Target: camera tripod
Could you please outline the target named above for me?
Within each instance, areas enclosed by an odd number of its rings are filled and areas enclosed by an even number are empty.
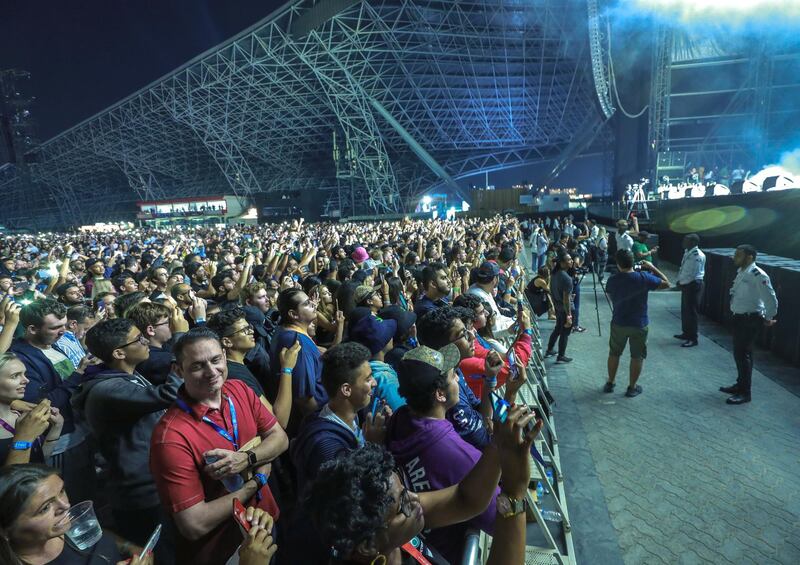
[[[593,289],[595,300],[595,307],[598,332],[599,336],[602,337],[599,310],[599,304],[597,288],[598,278],[596,274],[594,253],[593,251],[589,253],[590,261],[584,266],[588,268],[592,275]],[[604,285],[602,281],[599,281],[604,296],[609,309],[613,311]],[[583,278],[581,277],[581,282]]]

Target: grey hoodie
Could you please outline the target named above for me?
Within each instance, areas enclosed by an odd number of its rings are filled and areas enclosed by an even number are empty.
[[[137,372],[132,375],[104,367],[80,386],[72,398],[72,405],[78,420],[86,423],[101,453],[110,465],[109,497],[112,508],[140,509],[156,507],[160,502],[149,468],[149,451],[152,432],[157,422],[174,401],[182,381],[176,374],[170,373],[165,384],[154,386]]]

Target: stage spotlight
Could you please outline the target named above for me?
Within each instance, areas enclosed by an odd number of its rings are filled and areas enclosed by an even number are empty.
[[[792,189],[800,187],[800,183],[796,180],[794,175],[782,167],[775,165],[766,168],[749,178],[744,182],[742,191],[743,193],[767,191],[775,191]]]

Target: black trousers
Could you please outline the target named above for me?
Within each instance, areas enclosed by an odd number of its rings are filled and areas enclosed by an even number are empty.
[[[548,351],[552,351],[557,341],[558,341],[558,356],[565,356],[568,341],[568,337],[571,331],[572,325],[568,328],[565,326],[566,322],[566,314],[563,309],[563,305],[556,308],[556,319],[554,329],[550,336],[547,349]]]
[[[681,292],[681,311],[682,333],[689,340],[697,341],[698,337],[698,313],[703,290],[703,281],[695,281],[680,286]]]
[[[749,396],[751,392],[751,386],[753,362],[753,347],[763,323],[763,318],[758,314],[745,314],[739,315],[735,314],[733,329],[733,353],[738,372],[737,385],[739,394]]]

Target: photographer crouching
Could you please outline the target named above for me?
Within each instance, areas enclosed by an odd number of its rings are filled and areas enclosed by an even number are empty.
[[[642,393],[642,387],[637,384],[647,352],[648,318],[648,295],[650,291],[670,288],[670,283],[666,276],[648,261],[641,261],[640,270],[635,270],[633,253],[627,249],[621,249],[615,254],[619,272],[610,277],[606,285],[606,291],[612,302],[611,336],[609,341],[608,380],[603,389],[605,393],[613,392],[620,359],[627,343],[630,342],[630,355],[629,384],[625,396],[631,398]]]

